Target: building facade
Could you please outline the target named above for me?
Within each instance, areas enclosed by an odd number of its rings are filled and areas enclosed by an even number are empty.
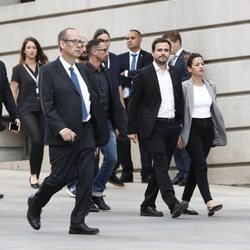
[[[153,1],[145,0],[107,0],[103,1],[97,0],[69,0],[65,1],[59,0],[44,0],[26,1],[2,0],[0,4],[0,27],[1,31],[0,50],[0,60],[5,62],[9,77],[11,76],[12,67],[18,63],[20,46],[25,37],[33,36],[39,40],[50,60],[54,60],[58,56],[57,35],[60,30],[67,27],[74,27],[88,38],[92,38],[94,31],[99,28],[105,28],[110,32],[112,40],[110,50],[115,53],[121,53],[127,51],[125,37],[129,29],[139,29],[143,35],[143,49],[150,51],[152,41],[168,30],[177,30],[181,33],[185,50],[202,53],[207,63],[207,78],[217,83],[218,102],[224,116],[228,137],[228,146],[212,149],[208,159],[209,165],[209,178],[212,183],[229,184],[235,184],[250,183],[250,150],[248,145],[250,140],[250,48],[249,44],[250,36],[250,0],[157,0]],[[13,139],[7,147],[12,153],[8,155],[5,147],[10,135],[7,131],[1,134],[0,143],[1,160],[21,160],[26,157],[25,148],[27,143],[23,135]]]

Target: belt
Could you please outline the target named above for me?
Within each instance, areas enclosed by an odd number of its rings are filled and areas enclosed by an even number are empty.
[[[172,124],[175,123],[175,118],[157,118],[157,121],[163,122],[168,124]]]

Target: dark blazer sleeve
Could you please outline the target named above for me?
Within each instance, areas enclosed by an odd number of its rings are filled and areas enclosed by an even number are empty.
[[[0,113],[2,117],[2,103],[5,105],[6,109],[8,112],[12,121],[14,121],[17,117],[17,111],[15,103],[11,92],[7,75],[6,69],[4,63],[0,61],[0,102]],[[5,128],[1,121],[0,122],[0,130]]]
[[[191,76],[190,72],[187,70],[186,63],[188,58],[191,53],[184,50],[183,50],[181,54],[179,56],[174,66],[178,71],[181,77],[181,80],[182,82],[188,80]]]

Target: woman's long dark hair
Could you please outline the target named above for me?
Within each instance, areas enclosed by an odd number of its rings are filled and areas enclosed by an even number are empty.
[[[23,42],[20,52],[20,58],[19,62],[22,64],[25,63],[26,55],[24,52],[26,44],[30,41],[34,43],[37,49],[36,61],[37,63],[46,64],[48,62],[48,58],[43,51],[39,43],[35,38],[31,37],[27,37]]]

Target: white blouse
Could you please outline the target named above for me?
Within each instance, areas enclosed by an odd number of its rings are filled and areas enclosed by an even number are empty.
[[[207,118],[211,117],[211,115],[210,108],[212,103],[212,99],[205,85],[199,86],[195,86],[194,84],[193,88],[194,94],[194,104],[192,118]]]

